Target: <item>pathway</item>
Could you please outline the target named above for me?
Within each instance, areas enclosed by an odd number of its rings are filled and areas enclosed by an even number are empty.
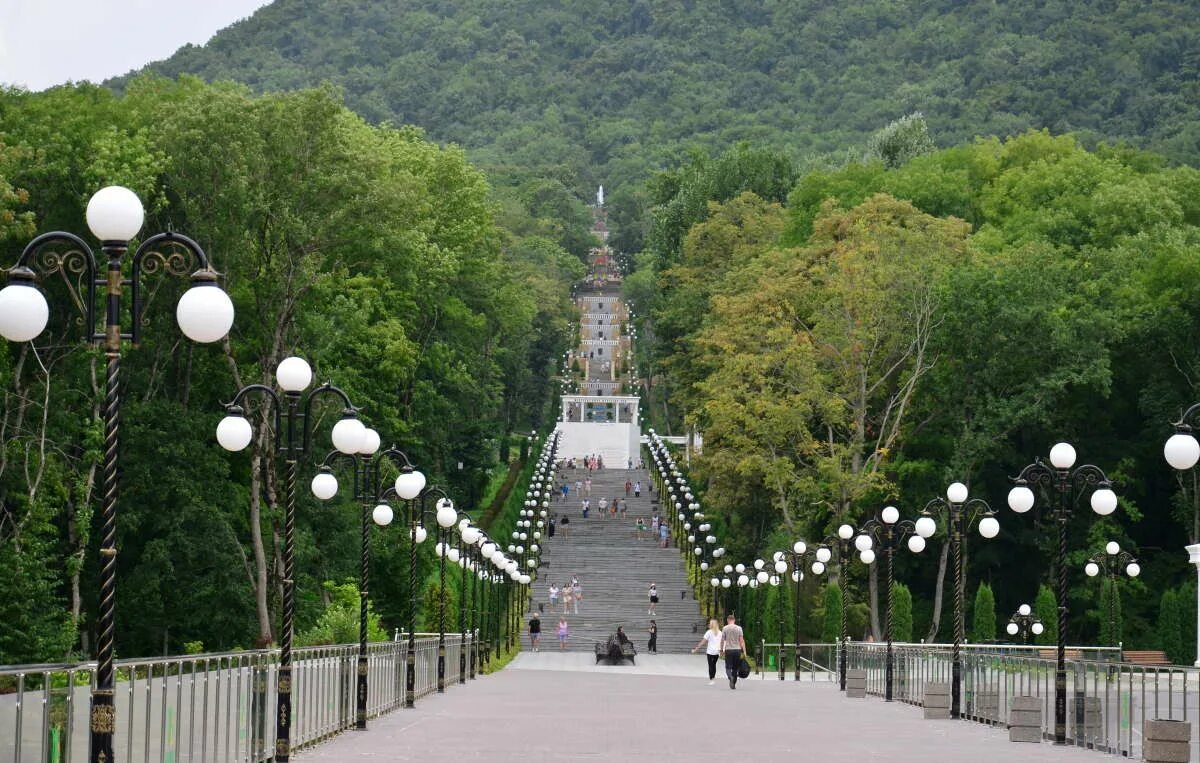
[[[612,761],[656,763],[724,758],[731,749],[737,760],[814,758],[824,763],[878,761],[882,763],[935,763],[943,761],[1050,763],[1098,763],[1099,753],[1044,744],[1010,744],[1005,731],[963,722],[921,720],[921,708],[874,699],[846,700],[831,684],[747,679],[733,692],[720,682],[710,687],[705,678],[639,673],[617,669],[606,671],[544,669],[550,655],[525,655],[504,671],[477,679],[469,690],[431,697],[411,711],[400,710],[373,722],[366,733],[348,732],[295,758],[303,763],[311,761],[454,761],[472,760],[537,762]],[[704,672],[704,657],[695,656],[693,675]],[[661,657],[675,671],[685,657]],[[564,668],[578,662],[578,656],[564,656]],[[539,658],[522,667],[525,657]]]

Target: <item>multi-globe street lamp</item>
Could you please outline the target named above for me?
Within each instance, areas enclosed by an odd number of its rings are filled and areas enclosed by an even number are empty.
[[[416,498],[424,484],[424,476],[414,469],[407,455],[393,447],[379,452],[380,436],[374,429],[365,428],[359,450],[354,454],[347,454],[335,449],[326,456],[312,484],[313,494],[320,500],[329,500],[337,494],[338,484],[332,470],[334,465],[343,459],[348,461],[353,473],[353,496],[359,501],[361,512],[360,581],[359,585],[360,607],[356,721],[356,728],[364,731],[367,727],[368,672],[368,649],[370,528],[372,523],[384,528],[392,522],[395,512],[387,502],[395,497],[408,502]],[[384,464],[390,461],[399,472],[394,484],[385,485],[383,478]]]
[[[1122,571],[1131,578],[1135,578],[1141,573],[1141,568],[1136,558],[1128,552],[1121,549],[1116,541],[1108,541],[1104,551],[1094,554],[1085,565],[1085,573],[1090,577],[1095,577],[1103,573],[1108,580],[1109,590],[1109,634],[1114,646],[1119,646],[1122,641],[1117,631],[1117,623],[1116,610],[1118,593],[1117,588],[1117,579]]]
[[[453,553],[454,557],[453,561],[457,559],[457,552],[449,547],[449,535],[448,530],[456,524],[458,513],[452,501],[441,488],[433,487],[425,492],[439,495],[436,505],[435,520],[437,527],[437,538],[435,549],[439,564],[438,611],[438,623],[439,629],[437,667],[437,693],[445,693],[445,664],[446,652],[445,641],[446,619],[446,559]]]
[[[1164,444],[1164,458],[1175,469],[1182,472],[1191,470],[1200,460],[1200,443],[1193,434],[1193,429],[1200,414],[1200,402],[1189,407],[1177,422],[1174,422],[1175,433]],[[1189,553],[1189,562],[1196,566],[1198,583],[1200,583],[1200,511],[1193,517],[1192,542],[1184,548]],[[1200,585],[1197,585],[1197,634],[1195,667],[1200,667]],[[1193,472],[1193,494],[1197,487]]]
[[[1056,496],[1049,510],[1058,526],[1058,540],[1055,563],[1058,615],[1056,672],[1055,677],[1055,744],[1066,744],[1066,638],[1068,621],[1066,560],[1069,522],[1079,501],[1090,495],[1090,506],[1097,515],[1108,516],[1116,510],[1118,502],[1110,481],[1099,467],[1087,464],[1072,468],[1076,460],[1076,450],[1068,443],[1060,442],[1051,448],[1048,466],[1039,458],[1025,467],[1014,480],[1015,484],[1008,494],[1008,504],[1016,513],[1025,513],[1034,507],[1036,497],[1030,485],[1038,485],[1046,501]]]
[[[1037,636],[1044,632],[1044,625],[1038,617],[1032,613],[1031,607],[1027,604],[1021,604],[1018,609],[1010,618],[1006,626],[1006,632],[1011,636],[1016,636],[1019,632],[1022,636],[1024,645],[1028,643],[1030,634]]]
[[[253,439],[253,427],[245,416],[244,401],[252,394],[262,396],[270,409],[273,421],[275,457],[282,456],[285,462],[284,544],[283,548],[282,617],[280,632],[280,657],[277,681],[276,739],[275,760],[281,763],[289,759],[293,713],[291,696],[293,687],[291,660],[295,607],[295,579],[296,487],[300,459],[311,453],[313,402],[328,395],[340,400],[344,407],[342,417],[331,429],[333,446],[344,455],[356,455],[363,449],[367,430],[357,417],[357,411],[344,391],[327,382],[305,394],[313,378],[311,367],[303,358],[292,356],[281,361],[276,369],[276,383],[283,397],[271,386],[264,384],[250,384],[239,390],[231,402],[225,405],[226,415],[217,426],[216,437],[220,446],[231,452],[243,451]],[[319,496],[332,487],[329,497],[336,491],[336,481],[331,474],[319,474],[314,477],[313,492]]]
[[[979,498],[968,499],[969,494],[967,486],[960,482],[954,482],[947,488],[945,497],[934,498],[924,508],[922,521],[936,513],[944,515],[948,524],[954,568],[954,628],[952,653],[951,718],[957,719],[961,717],[961,695],[962,671],[961,654],[962,644],[965,640],[965,573],[963,563],[963,547],[967,528],[975,519],[979,520],[978,529],[982,538],[991,539],[998,535],[1000,527],[994,511],[987,502]]]
[[[907,537],[909,551],[919,553],[925,549],[927,539],[936,532],[936,524],[930,516],[923,516],[916,520],[901,520],[899,510],[893,506],[886,506],[879,512],[878,516],[870,519],[860,528],[854,542],[863,563],[870,564],[875,560],[874,545],[878,544],[886,553],[886,572],[887,604],[885,626],[886,652],[885,665],[885,701],[893,701],[894,658],[893,645],[894,569],[894,550]]]
[[[832,558],[832,548],[837,546],[839,571],[838,578],[841,602],[839,640],[838,646],[839,678],[840,689],[844,692],[846,685],[848,629],[848,584],[847,575],[848,571],[846,563],[850,556],[851,546],[855,533],[853,525],[842,523],[834,534],[826,538],[816,552],[816,561],[823,565],[828,565]]]
[[[37,283],[57,275],[69,293],[71,304],[81,313],[86,342],[104,349],[106,366],[103,411],[104,446],[100,482],[102,526],[99,547],[99,593],[96,671],[91,697],[89,732],[89,760],[112,761],[116,716],[113,663],[115,631],[116,573],[121,390],[120,368],[124,342],[139,346],[143,324],[142,277],[162,273],[191,277],[192,284],[176,305],[176,319],[183,334],[197,343],[213,343],[226,337],[234,319],[234,305],[217,283],[218,276],[202,248],[189,237],[167,231],[145,239],[133,254],[129,275],[124,272],[129,243],[141,231],[145,212],[136,194],[121,186],[108,186],[93,194],[86,208],[86,225],[100,243],[101,259],[79,235],[57,231],[39,235],[26,246],[7,275],[7,284],[0,292],[0,335],[12,342],[31,342],[44,332],[51,319],[50,306]],[[122,295],[129,288],[128,331],[123,331]],[[103,328],[96,325],[101,307],[105,311]]]
[[[774,570],[780,576],[788,575],[794,585],[793,596],[793,623],[795,631],[794,646],[794,678],[799,681],[801,652],[799,639],[801,623],[800,598],[800,587],[804,577],[804,567],[809,557],[815,558],[810,568],[815,575],[823,574],[827,564],[817,558],[819,549],[810,549],[803,540],[796,540],[789,550],[775,552],[772,557]],[[782,596],[779,596],[779,616],[780,648],[781,652],[784,630]],[[784,669],[782,657],[780,652],[778,668],[779,680],[784,680]]]

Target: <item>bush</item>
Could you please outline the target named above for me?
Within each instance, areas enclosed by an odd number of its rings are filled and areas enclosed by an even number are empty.
[[[1045,645],[1053,645],[1057,644],[1058,622],[1057,600],[1052,590],[1047,585],[1042,585],[1039,589],[1033,608],[1034,614],[1042,623],[1044,627],[1043,633],[1034,639],[1036,644]]]
[[[359,615],[360,601],[357,585],[353,582],[348,582],[338,585],[326,580],[323,587],[330,595],[330,602],[312,628],[297,634],[296,640],[297,646],[309,646],[356,643],[359,641]],[[377,615],[368,600],[368,640],[372,642],[386,641],[390,638],[383,628]]]
[[[894,583],[893,588],[893,606],[892,633],[893,641],[906,642],[911,642],[913,631],[912,598],[910,589],[902,583]]]
[[[842,597],[841,586],[828,582],[825,586],[823,603],[824,611],[822,640],[827,643],[835,643],[840,639],[841,631],[841,617]]]

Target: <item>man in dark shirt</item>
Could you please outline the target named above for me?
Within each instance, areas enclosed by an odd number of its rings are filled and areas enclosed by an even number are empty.
[[[536,652],[539,651],[539,647],[541,627],[539,613],[533,613],[529,623],[529,633],[531,641],[532,651]]]

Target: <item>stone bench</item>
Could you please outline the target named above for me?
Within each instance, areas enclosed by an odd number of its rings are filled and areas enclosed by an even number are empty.
[[[1010,742],[1027,742],[1040,743],[1042,739],[1042,698],[1035,696],[1015,696],[1010,701],[1009,722]]]
[[[1191,726],[1189,722],[1169,720],[1146,720],[1144,726],[1143,749],[1143,760],[1149,763],[1185,763],[1190,760],[1190,746]]]

